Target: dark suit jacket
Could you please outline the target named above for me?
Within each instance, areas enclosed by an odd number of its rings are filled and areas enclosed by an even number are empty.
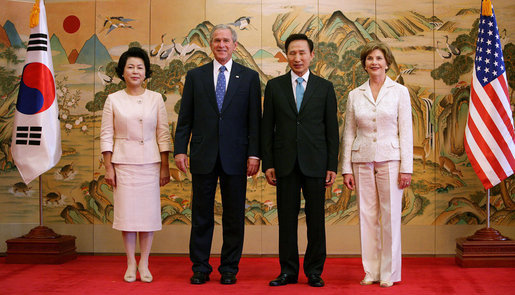
[[[246,174],[247,165],[247,157],[252,156],[260,157],[259,133],[259,123],[261,115],[261,91],[258,73],[233,61],[228,85],[221,112],[219,111],[217,106],[213,76],[213,62],[207,64],[189,71],[186,77],[175,136],[174,154],[186,154],[191,134],[190,153],[190,172],[196,174],[206,174],[212,172],[219,154],[223,170],[230,175]]]
[[[281,177],[290,174],[298,160],[301,172],[305,175],[311,177],[325,177],[327,170],[337,172],[338,144],[338,130],[336,97],[332,83],[320,77],[310,73],[300,110],[298,113],[294,97],[290,72],[269,81],[266,85],[263,116],[261,127],[262,159],[262,166],[263,172],[270,168],[275,168],[276,176]]]

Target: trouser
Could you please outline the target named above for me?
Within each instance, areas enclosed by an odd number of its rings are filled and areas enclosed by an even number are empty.
[[[228,272],[237,273],[239,269],[238,265],[241,257],[244,238],[244,222],[246,190],[247,178],[245,174],[239,175],[229,175],[224,172],[219,157],[213,171],[207,174],[193,174],[192,223],[190,242],[190,258],[193,263],[192,270],[196,272],[212,273],[212,268],[209,262],[214,226],[214,205],[216,189],[218,180],[220,181],[220,186],[223,210],[222,217],[223,239],[223,243],[221,251],[221,263],[218,269],[220,273]]]
[[[279,257],[281,268],[281,272],[289,275],[298,276],[299,270],[299,258],[297,229],[301,199],[300,196],[301,188],[305,201],[305,209],[307,232],[307,247],[304,258],[304,273],[308,276],[312,274],[321,275],[324,265],[326,257],[325,214],[324,210],[325,194],[325,178],[321,177],[306,177],[300,170],[298,163],[290,174],[277,179],[277,196],[279,227]]]
[[[384,161],[386,162],[353,163],[353,173],[356,185],[356,192],[359,208],[362,261],[367,280],[397,282],[401,280],[401,218],[403,190],[399,188],[398,182],[400,166],[400,161]]]

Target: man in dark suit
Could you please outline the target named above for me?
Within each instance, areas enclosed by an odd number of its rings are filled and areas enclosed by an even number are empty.
[[[244,217],[247,177],[258,172],[260,159],[259,128],[261,113],[261,91],[258,73],[233,61],[232,54],[237,45],[237,35],[231,27],[224,25],[218,25],[213,28],[210,39],[210,46],[215,58],[212,62],[187,72],[175,137],[175,160],[177,167],[185,173],[188,167],[187,146],[191,135],[190,150],[190,159],[192,178],[192,224],[190,240],[190,258],[193,264],[192,269],[194,274],[189,281],[193,284],[202,284],[209,280],[209,274],[213,271],[209,261],[214,225],[214,200],[218,179],[220,183],[223,208],[222,224],[223,228],[223,244],[221,252],[221,264],[219,268],[222,284],[234,284],[242,251],[244,235]]]
[[[300,190],[304,195],[308,242],[304,262],[304,270],[310,286],[319,287],[325,286],[321,276],[326,256],[324,203],[326,187],[332,185],[336,179],[338,148],[338,130],[336,97],[333,86],[330,82],[310,72],[309,67],[314,55],[312,41],[303,34],[293,34],[288,37],[285,44],[288,61],[291,71],[268,82],[265,91],[264,109],[261,127],[262,159],[262,168],[268,183],[277,186],[277,200],[279,224],[279,255],[282,274],[270,282],[270,286],[279,286],[297,282],[299,270],[299,259],[297,237],[298,216],[300,208]]]

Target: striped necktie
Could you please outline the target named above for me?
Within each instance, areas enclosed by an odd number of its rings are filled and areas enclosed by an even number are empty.
[[[216,89],[215,90],[216,94],[216,98],[219,111],[221,111],[225,94],[226,89],[226,81],[224,73],[227,67],[223,66],[222,65],[219,69],[219,73],[217,79]]]

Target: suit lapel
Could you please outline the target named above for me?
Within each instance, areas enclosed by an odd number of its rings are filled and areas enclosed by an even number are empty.
[[[291,75],[291,71],[287,74],[283,75],[283,79],[282,83],[283,85],[283,89],[285,89],[286,93],[285,97],[293,112],[296,114],[298,113],[294,95],[293,92],[292,83],[291,79],[292,79]]]
[[[233,61],[232,67],[229,79],[229,81],[226,93],[224,99],[221,112],[223,113],[228,107],[232,101],[233,98],[235,93],[238,88],[240,83],[241,77],[240,75],[243,69],[244,68],[237,63]],[[215,100],[216,102],[216,97]]]
[[[219,113],[218,106],[216,100],[216,96],[214,87],[213,68],[213,62],[210,62],[203,68],[205,73],[204,73],[206,84],[205,82],[204,86],[208,95],[208,100],[209,102],[216,111],[218,113]]]
[[[369,84],[369,80],[368,80],[358,88],[363,95],[364,95],[366,99],[368,99],[371,104],[375,105],[376,103],[376,102],[373,97],[371,89]]]

